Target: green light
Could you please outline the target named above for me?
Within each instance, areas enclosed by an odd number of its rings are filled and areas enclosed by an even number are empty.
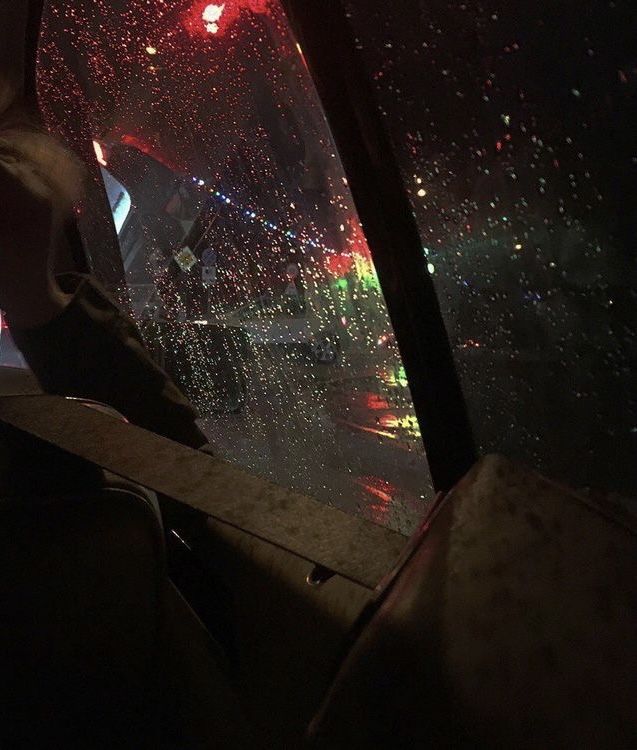
[[[408,387],[408,382],[405,370],[403,365],[399,365],[397,372],[397,381],[401,387]]]
[[[380,286],[379,281],[377,275],[374,273],[361,277],[361,284],[365,290],[370,291],[380,291]]]

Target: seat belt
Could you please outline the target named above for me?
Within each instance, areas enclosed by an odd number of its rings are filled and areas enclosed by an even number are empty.
[[[372,590],[397,566],[408,540],[399,533],[345,513],[302,494],[276,485],[206,453],[192,449],[64,397],[47,395],[23,395],[0,397],[0,422],[119,476],[205,513],[214,519],[283,549]]]

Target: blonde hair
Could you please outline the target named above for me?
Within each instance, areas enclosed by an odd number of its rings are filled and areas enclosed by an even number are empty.
[[[29,164],[47,188],[50,195],[55,213],[61,215],[68,212],[81,195],[84,173],[80,160],[65,146],[57,139],[42,128],[15,94],[7,80],[0,79],[0,163],[6,157]]]

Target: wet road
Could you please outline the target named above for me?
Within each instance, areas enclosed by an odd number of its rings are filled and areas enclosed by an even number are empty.
[[[239,414],[208,414],[200,421],[217,455],[271,480],[315,497],[322,501],[408,534],[417,526],[433,496],[427,464],[405,381],[382,357],[370,366],[369,358],[362,364],[349,361],[332,366],[318,366],[302,355],[291,356],[274,351],[260,357],[253,365],[245,407]],[[0,366],[25,367],[24,360],[5,329],[0,340]]]
[[[367,359],[364,367],[346,360],[343,364],[327,367],[314,364],[300,356],[292,357],[270,352],[266,368],[267,377],[259,378],[259,361],[250,379],[247,402],[240,414],[207,415],[200,422],[219,456],[284,485],[313,496],[322,501],[408,534],[417,526],[434,494],[415,416],[410,405],[406,381],[380,358],[373,364]]]

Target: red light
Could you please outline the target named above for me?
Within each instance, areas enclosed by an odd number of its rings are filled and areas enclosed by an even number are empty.
[[[377,394],[369,392],[364,394],[365,406],[369,409],[374,411],[379,410],[389,409],[389,405],[388,401]]]
[[[169,169],[175,172],[184,171],[181,166],[161,152],[158,147],[132,134],[123,134],[120,139],[121,143],[125,145],[136,149],[147,156],[155,160]]]
[[[386,480],[378,477],[370,476],[363,476],[353,480],[367,492],[380,500],[382,504],[388,505],[392,503],[397,492],[396,487]]]
[[[216,2],[212,3],[207,0],[198,0],[184,19],[184,24],[188,32],[193,36],[221,36],[237,21],[244,10],[256,14],[264,14],[268,12],[271,0],[225,0],[225,2]]]
[[[324,259],[325,265],[328,271],[333,277],[338,278],[344,277],[352,268],[354,261],[351,255],[339,253],[337,254],[327,254]]]

